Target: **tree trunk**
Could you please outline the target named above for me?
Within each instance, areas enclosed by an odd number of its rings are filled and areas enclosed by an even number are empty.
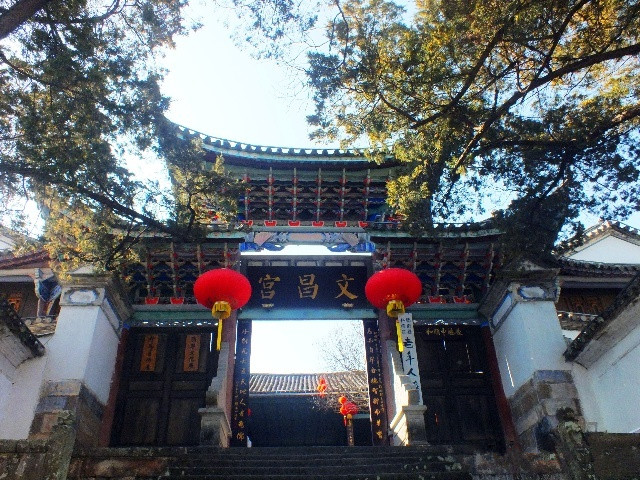
[[[19,27],[52,0],[19,0],[0,16],[0,41],[6,37]]]

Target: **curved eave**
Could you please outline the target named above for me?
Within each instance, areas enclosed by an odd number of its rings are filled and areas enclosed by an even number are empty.
[[[398,163],[388,154],[384,163],[378,164],[373,162],[366,158],[364,149],[310,148],[296,148],[265,146],[251,144],[213,137],[178,125],[179,134],[182,138],[197,137],[202,140],[204,149],[211,154],[210,160],[219,155],[223,156],[227,164],[247,166],[255,166],[259,164],[266,164],[277,165],[281,167],[316,168],[320,166],[333,166],[353,170],[359,170],[365,168],[387,168]]]

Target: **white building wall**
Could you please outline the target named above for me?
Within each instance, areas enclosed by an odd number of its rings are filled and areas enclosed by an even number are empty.
[[[95,329],[91,345],[89,349],[91,353],[91,358],[87,366],[84,379],[85,384],[105,406],[108,402],[111,384],[113,379],[119,342],[119,338],[112,324],[111,324],[102,310],[100,310]]]
[[[70,380],[81,380],[103,405],[107,403],[109,395],[109,389],[115,366],[115,361],[118,343],[118,338],[110,322],[101,308],[93,305],[85,306],[74,306],[70,307],[65,305],[60,312],[56,329],[56,333],[47,346],[50,359],[46,372],[46,381],[59,382]]]
[[[5,418],[5,414],[4,414],[6,406],[12,386],[12,382],[4,372],[0,369],[0,428],[2,428],[2,423]],[[0,439],[2,436],[0,433]],[[0,361],[2,360],[0,357]]]
[[[13,440],[26,439],[29,434],[30,427],[34,417],[36,407],[39,400],[44,371],[47,361],[47,352],[44,356],[26,360],[16,368],[13,380],[9,383],[9,387],[4,404],[0,404],[0,439],[9,439]],[[46,338],[40,338],[42,342],[46,344]]]
[[[574,377],[584,411],[584,415],[589,427],[602,431],[621,433],[640,432],[640,327],[638,327],[596,361],[593,365],[586,369],[576,364],[574,370]]]
[[[621,264],[640,264],[640,246],[618,238],[613,236],[609,235],[575,253],[567,257],[573,260],[577,260],[595,262]]]
[[[509,398],[538,370],[571,370],[571,365],[564,361],[563,353],[566,347],[553,301],[532,301],[530,302],[517,302],[505,320],[493,334],[493,339],[505,394]]]

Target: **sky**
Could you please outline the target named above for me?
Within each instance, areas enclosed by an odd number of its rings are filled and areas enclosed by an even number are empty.
[[[175,50],[169,51],[162,64],[168,70],[163,91],[173,99],[168,115],[172,121],[208,135],[251,144],[286,147],[307,147],[322,146],[310,142],[305,117],[314,110],[308,94],[302,87],[302,79],[293,72],[272,62],[253,59],[248,52],[239,48],[230,38],[232,33],[222,22],[218,13],[211,6],[207,9],[196,3],[195,17],[200,16],[203,27],[186,37],[179,38]],[[322,339],[329,335],[336,323],[328,321],[274,322],[254,321],[252,347],[252,373],[308,373],[322,371],[326,368],[322,361]],[[640,214],[636,214],[624,222],[640,229]],[[583,220],[587,227],[598,222],[597,216],[586,214]]]
[[[179,38],[175,49],[168,53],[163,63],[169,72],[164,83],[164,92],[174,99],[167,117],[175,122],[209,135],[259,145],[287,147],[309,147],[315,145],[308,139],[309,131],[304,118],[312,111],[312,104],[306,91],[302,87],[302,78],[289,69],[273,62],[251,58],[249,52],[238,48],[230,37],[233,32],[223,24],[213,7],[205,8],[199,7],[195,13],[201,15],[202,27],[188,36]]]

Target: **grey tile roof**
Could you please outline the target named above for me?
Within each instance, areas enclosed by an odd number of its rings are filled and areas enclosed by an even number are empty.
[[[327,394],[352,394],[368,390],[366,372],[362,371],[349,372],[286,374],[260,373],[251,374],[250,381],[250,394],[318,394],[317,388],[320,378],[325,378],[327,385]]]
[[[631,304],[637,301],[640,296],[640,273],[638,273],[622,292],[617,296],[613,303],[601,315],[596,317],[586,324],[579,335],[570,343],[564,354],[565,359],[570,361],[575,360],[578,356],[595,337],[607,326],[611,323]]]

